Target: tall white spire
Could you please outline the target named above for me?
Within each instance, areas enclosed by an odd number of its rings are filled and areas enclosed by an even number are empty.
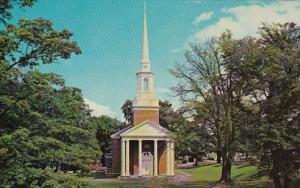
[[[137,91],[136,96],[133,102],[133,109],[134,111],[144,109],[144,108],[154,110],[158,113],[158,108],[159,106],[157,97],[155,96],[154,87],[154,74],[151,72],[150,67],[150,62],[148,45],[147,26],[147,18],[146,5],[144,2],[144,21],[142,45],[142,54],[140,65],[140,70],[136,73],[137,79]]]
[[[150,63],[149,52],[148,46],[148,42],[147,25],[147,17],[146,6],[146,2],[144,2],[144,24],[143,33],[142,50],[142,56],[141,63]]]

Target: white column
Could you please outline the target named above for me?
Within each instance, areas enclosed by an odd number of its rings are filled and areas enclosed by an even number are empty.
[[[174,175],[174,163],[175,163],[174,159],[175,155],[174,150],[174,143],[175,142],[171,141],[171,149],[170,147],[171,151],[170,154],[171,152],[171,167],[170,165],[171,169],[170,167],[171,172],[170,175]]]
[[[157,143],[159,141],[155,140],[154,140],[154,176],[157,176],[158,174],[158,158]]]
[[[122,139],[121,142],[121,176],[125,176],[125,140]]]
[[[167,175],[170,175],[171,174],[170,170],[171,172],[170,167],[171,163],[170,158],[171,160],[171,155],[170,150],[171,152],[170,147],[170,142],[171,141],[167,140],[167,145],[166,143],[167,149]]]
[[[139,140],[138,151],[138,157],[139,163],[138,161],[139,169],[139,176],[142,176],[142,140]]]
[[[129,169],[130,161],[129,163],[129,158],[130,154],[129,156],[130,151],[129,144],[130,144],[130,140],[127,140],[126,143],[126,176],[130,176]]]

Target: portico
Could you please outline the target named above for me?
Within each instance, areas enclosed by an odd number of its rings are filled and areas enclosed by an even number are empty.
[[[123,132],[117,133],[111,137],[116,138],[120,137],[121,143],[121,176],[143,176],[174,175],[174,145],[173,141],[170,137],[170,132],[159,125],[153,122],[147,120],[140,124],[141,125],[134,126],[128,129]]]
[[[173,170],[174,172],[174,166],[173,164],[174,158],[170,156],[172,156],[172,149],[170,149],[174,147],[174,144],[168,140],[150,140],[154,142],[154,157],[153,172],[147,173],[143,173],[143,164],[142,156],[143,158],[142,146],[142,142],[145,141],[151,141],[146,138],[142,139],[139,139],[138,142],[138,170],[138,175],[141,176],[150,176],[153,174],[154,176],[158,176],[158,168],[159,170],[158,163],[158,156],[157,145],[158,141],[165,141],[167,144],[167,164],[166,162],[167,168],[167,173],[165,174],[160,174],[163,175],[174,175]],[[129,169],[130,163],[129,157],[130,149],[130,141],[134,141],[130,139],[122,139],[122,144],[121,154],[122,158],[121,163],[121,176],[126,176],[137,175],[135,174],[131,174]]]

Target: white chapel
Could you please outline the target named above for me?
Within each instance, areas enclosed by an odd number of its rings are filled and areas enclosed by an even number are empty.
[[[174,149],[174,143],[171,136],[173,134],[159,124],[159,101],[155,94],[154,87],[154,74],[151,70],[148,44],[147,21],[147,17],[146,6],[144,12],[143,28],[142,47],[142,51],[139,71],[136,73],[137,81],[137,87],[136,96],[133,102],[133,122],[131,126],[127,127],[111,136],[113,145],[112,146],[112,169],[114,173],[120,173],[121,176],[164,176],[162,175],[170,176],[174,175],[174,165],[175,163],[174,158],[175,154]]]

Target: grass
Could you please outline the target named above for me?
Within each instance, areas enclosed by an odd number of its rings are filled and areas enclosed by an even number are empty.
[[[219,180],[221,172],[221,165],[217,164],[205,164],[199,167],[192,168],[188,169],[181,169],[177,170],[177,175],[181,175],[185,174],[190,176],[192,181],[187,183],[169,184],[166,179],[161,177],[153,178],[146,182],[142,182],[138,183],[133,181],[124,183],[124,181],[113,180],[113,182],[108,182],[102,179],[88,179],[88,184],[85,188],[142,188],[146,187],[153,188],[185,188],[190,187],[197,188],[195,187],[210,188],[257,188],[272,187],[272,181],[268,177],[264,176],[260,176],[258,173],[257,166],[246,163],[237,163],[233,165],[232,172],[233,183],[228,185],[220,184],[218,180]],[[298,187],[300,184],[300,175],[298,182],[294,187]]]
[[[232,166],[232,175],[233,183],[229,185],[221,185],[218,181],[220,177],[221,171],[221,166],[220,164],[216,164],[208,165],[200,167],[188,169],[182,169],[182,171],[191,174],[193,182],[196,182],[204,187],[217,187],[250,187],[248,188],[255,187],[267,187],[270,185],[271,181],[268,177],[264,176],[260,176],[258,173],[258,170],[256,165],[250,165],[247,163],[238,163]]]
[[[113,183],[101,183],[93,181],[92,181],[84,188],[143,188],[146,186],[142,185],[135,185],[129,184]]]
[[[215,181],[219,180],[221,172],[221,165],[219,164],[211,164],[213,165],[208,165],[200,167],[188,169],[184,169],[180,170],[193,175],[192,176],[193,180],[200,181]],[[254,178],[257,174],[257,166],[255,165],[250,165],[246,163],[241,163],[233,165],[232,172],[232,176],[233,180],[238,181]]]

